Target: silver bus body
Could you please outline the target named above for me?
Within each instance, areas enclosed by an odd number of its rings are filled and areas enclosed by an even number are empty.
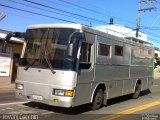
[[[28,63],[18,66],[17,76],[16,81],[16,97],[19,98],[31,101],[34,101],[50,105],[62,107],[72,107],[88,103],[92,103],[94,98],[95,91],[100,87],[103,91],[105,100],[116,97],[125,95],[130,94],[135,92],[137,82],[140,82],[141,86],[141,90],[145,90],[150,88],[153,83],[153,71],[154,51],[152,47],[130,40],[124,38],[120,38],[85,26],[78,24],[50,24],[46,25],[33,25],[28,27],[28,30],[33,30],[44,29],[41,31],[35,33],[42,34],[42,31],[46,29],[49,31],[52,29],[74,29],[84,35],[76,50],[75,49],[76,53],[71,61],[77,60],[79,62],[72,62],[76,65],[75,69],[71,69],[69,66],[71,62],[64,62],[62,67],[56,67],[59,63],[57,60],[53,66],[54,72],[51,72],[52,67],[38,67],[30,65],[25,69]],[[43,53],[38,53],[35,48],[34,46],[38,45],[40,41],[35,41],[34,45],[29,46],[27,42],[24,51],[24,56],[31,58],[38,55]],[[52,42],[52,49],[59,49],[65,51],[68,47],[63,45],[59,45],[57,41],[60,39],[55,39],[56,43],[56,47]],[[54,52],[54,57],[57,56],[57,59],[61,58],[63,53],[59,51],[58,53]],[[41,60],[37,62],[37,66],[44,63],[43,62],[48,59],[42,58],[46,60]],[[62,33],[54,32],[58,38]],[[32,51],[36,51],[36,52],[29,56],[28,52]],[[47,61],[44,66],[49,65]],[[46,56],[45,51],[42,56]],[[63,57],[67,60],[71,58]],[[48,36],[49,32],[44,35]],[[49,41],[48,37],[44,38]],[[26,37],[26,40],[30,37]],[[48,47],[43,49],[49,49]],[[66,67],[63,66],[69,65]],[[48,56],[51,54],[47,54]]]

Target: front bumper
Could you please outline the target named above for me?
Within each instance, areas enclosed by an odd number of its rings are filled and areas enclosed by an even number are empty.
[[[17,90],[16,88],[15,94],[16,98],[18,98],[26,100],[31,101],[42,103],[53,106],[61,107],[65,107],[68,108],[74,106],[74,97],[59,96],[52,95],[51,94],[49,98],[46,98],[42,95],[41,94],[42,98],[41,100],[34,99],[32,96],[32,94],[25,94],[25,91],[23,90]]]

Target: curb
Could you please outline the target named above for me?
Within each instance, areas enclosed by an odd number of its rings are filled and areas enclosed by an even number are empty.
[[[8,84],[0,84],[0,93],[14,92],[15,90],[15,84],[10,84],[12,83]]]
[[[154,79],[160,79],[160,72],[154,72]]]
[[[15,89],[0,89],[0,93],[4,93],[15,92]]]

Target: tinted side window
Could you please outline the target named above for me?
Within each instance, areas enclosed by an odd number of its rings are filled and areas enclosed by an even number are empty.
[[[92,59],[92,44],[83,42],[82,45],[81,50],[80,63],[79,68],[82,69],[89,69],[91,67]]]
[[[101,44],[100,42],[99,46],[99,50],[98,54],[102,56],[110,56],[110,45]]]
[[[118,56],[123,56],[123,46],[121,46],[115,45],[115,55]]]
[[[82,43],[81,53],[80,62],[91,63],[91,47],[92,45],[88,43]]]

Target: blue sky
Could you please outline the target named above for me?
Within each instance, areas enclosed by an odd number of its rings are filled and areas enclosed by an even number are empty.
[[[0,22],[0,29],[2,29],[14,31],[25,31],[28,25],[34,24],[45,23],[66,23],[66,21],[57,20],[59,19],[76,22],[77,23],[81,23],[83,24],[95,26],[108,24],[110,17],[114,18],[114,23],[117,24],[121,24],[129,27],[135,29],[136,27],[137,18],[138,0],[26,0],[30,2],[26,2],[25,0],[0,0],[0,4],[1,4],[18,9],[38,14],[40,15],[37,15],[33,14],[8,8],[0,6],[0,12],[6,13],[6,17],[2,20]],[[141,12],[141,26],[140,31],[148,34],[148,38],[149,38],[151,42],[153,42],[156,47],[160,47],[160,0],[156,0],[158,1],[151,4],[147,4],[145,3],[141,4],[141,8],[154,7],[158,8],[157,9],[151,11]],[[36,3],[40,4],[38,5],[34,4],[29,1]]]

